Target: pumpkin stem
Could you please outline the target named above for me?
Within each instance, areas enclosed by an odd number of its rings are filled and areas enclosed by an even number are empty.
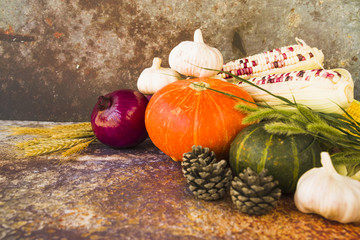
[[[204,42],[201,30],[199,29],[197,29],[194,34],[194,42],[200,43],[204,43]]]
[[[193,82],[190,84],[190,88],[191,88],[197,91],[202,91],[208,89],[210,86],[210,84],[205,82],[199,81],[201,82]]]
[[[151,67],[153,69],[160,69],[162,60],[160,58],[156,57],[153,59],[153,63]]]

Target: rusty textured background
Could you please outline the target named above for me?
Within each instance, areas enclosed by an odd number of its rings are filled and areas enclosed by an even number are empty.
[[[0,32],[25,35],[25,42],[2,39],[0,43],[0,119],[70,121],[89,121],[91,111],[99,95],[121,88],[129,88],[136,89],[137,78],[143,69],[150,66],[154,57],[162,57],[164,66],[168,66],[168,55],[173,47],[182,41],[192,39],[194,30],[198,28],[202,29],[205,42],[221,51],[226,61],[278,47],[295,44],[295,36],[303,39],[308,45],[322,49],[325,55],[325,68],[343,67],[350,71],[355,81],[355,97],[360,98],[359,74],[360,0],[291,0],[287,1],[237,0],[224,1],[220,0],[176,0],[168,1],[144,0],[140,1],[128,0],[41,0],[37,1],[19,0],[0,0]]]

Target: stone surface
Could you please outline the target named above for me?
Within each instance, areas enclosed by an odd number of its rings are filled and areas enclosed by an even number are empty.
[[[173,161],[154,146],[149,139],[135,148],[123,150],[115,150],[98,143],[93,144],[83,152],[70,158],[74,161],[61,162],[58,155],[24,158],[18,158],[14,143],[24,140],[24,136],[9,136],[9,126],[37,126],[61,123],[0,121],[0,239],[360,239],[360,224],[342,224],[330,221],[316,215],[300,213],[295,207],[292,196],[283,196],[276,207],[269,214],[259,217],[242,214],[232,204],[229,196],[222,200],[211,202],[198,200],[192,195],[181,172],[181,163]]]
[[[63,121],[89,121],[91,110],[98,96],[122,88],[136,89],[137,78],[143,69],[150,66],[154,57],[162,57],[164,67],[168,66],[168,55],[173,47],[185,40],[192,40],[195,29],[202,28],[205,42],[221,51],[226,61],[279,47],[295,44],[295,37],[299,37],[311,46],[321,48],[325,55],[325,68],[343,67],[349,70],[355,80],[356,98],[360,98],[359,79],[360,0],[291,0],[287,1],[273,0],[249,0],[209,1],[192,0],[138,1],[106,0],[102,1],[88,0],[49,0],[37,1],[15,0],[0,0],[0,34],[4,32],[29,36],[26,42],[12,41],[0,36],[0,119]]]

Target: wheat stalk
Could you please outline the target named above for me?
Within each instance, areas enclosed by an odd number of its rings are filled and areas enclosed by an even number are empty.
[[[43,148],[51,146],[56,146],[65,145],[71,142],[80,142],[84,140],[82,139],[59,139],[43,138],[39,143],[28,146],[23,149],[35,149],[43,147]]]
[[[44,147],[48,146],[52,146],[57,145],[68,143],[69,141],[76,140],[80,140],[78,139],[54,139],[47,137],[43,137],[41,138],[37,138],[29,140],[22,142],[16,143],[16,146],[23,149],[28,149],[37,148],[40,146]]]
[[[35,138],[33,139],[21,142],[15,144],[18,148],[22,148],[23,149],[30,146],[41,143],[42,142],[47,140],[47,138]]]
[[[51,135],[52,131],[49,129],[44,128],[40,128],[22,127],[15,127],[11,129],[12,131],[12,135]]]
[[[92,142],[96,140],[96,138],[94,137],[92,138],[88,141],[78,144],[74,146],[62,153],[62,156],[65,157],[66,157],[81,151],[87,148]]]
[[[68,149],[78,144],[88,140],[89,139],[70,139],[72,140],[67,140],[57,141],[41,144],[39,144],[25,148],[24,150],[25,152],[24,157],[26,157],[42,155]]]
[[[71,132],[88,131],[88,132],[92,131],[91,123],[87,122],[83,123],[79,123],[64,125],[60,125],[48,127],[15,127],[11,128],[12,134],[13,135],[52,135],[61,132]]]
[[[94,133],[91,131],[78,131],[70,132],[66,131],[68,132],[63,132],[55,134],[52,135],[51,138],[56,139],[66,139],[71,138],[69,139],[75,138],[79,138],[90,137],[94,136]]]
[[[90,122],[85,122],[83,123],[79,123],[63,125],[59,125],[51,127],[51,129],[56,130],[76,130],[83,129],[92,130]]]
[[[61,151],[66,150],[62,155],[67,156],[80,151],[88,147],[96,138],[92,130],[90,121],[83,123],[79,123],[64,125],[60,125],[49,127],[36,128],[26,127],[16,127],[12,128],[12,135],[37,135],[38,137],[28,140],[14,144],[19,148],[24,151],[23,157],[35,156],[53,153]]]

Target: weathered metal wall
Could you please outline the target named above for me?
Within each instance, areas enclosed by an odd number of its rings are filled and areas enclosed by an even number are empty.
[[[192,40],[194,29],[201,28],[206,42],[220,50],[226,61],[278,47],[294,44],[296,36],[302,39],[309,45],[324,50],[326,68],[344,67],[351,72],[356,86],[356,98],[360,97],[359,74],[360,0],[267,0],[231,0],[227,1],[217,0],[166,0],[162,1],[150,0],[137,1],[133,0],[41,0],[37,1],[23,0],[0,0],[0,32],[28,35],[24,43],[7,39],[0,40],[0,119],[71,121],[89,121],[90,113],[99,95],[121,88],[129,88],[136,89],[137,78],[143,69],[150,66],[154,57],[162,57],[164,66],[168,66],[168,55],[173,47],[183,40]]]

